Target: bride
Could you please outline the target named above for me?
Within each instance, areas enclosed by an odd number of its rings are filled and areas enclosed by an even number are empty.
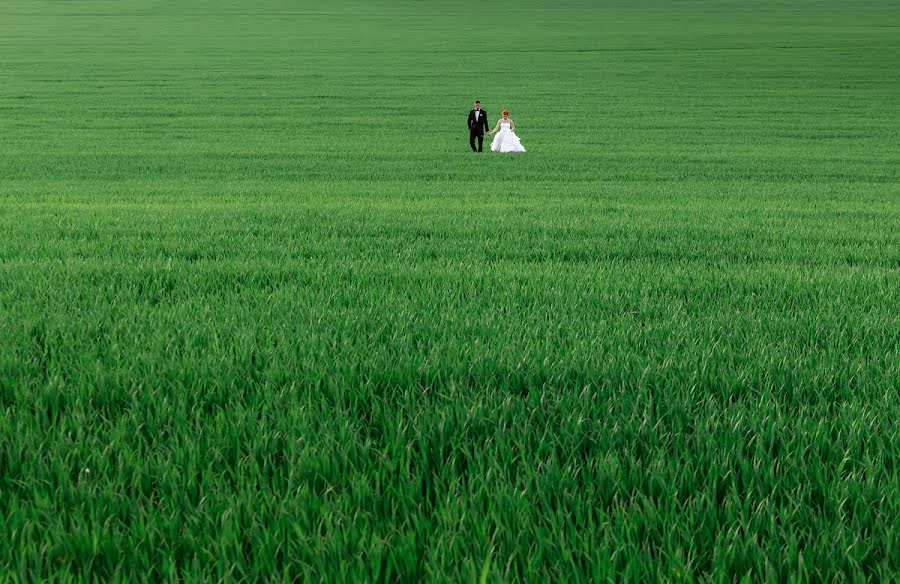
[[[500,128],[500,132],[496,134],[490,146],[491,151],[504,153],[511,152],[527,152],[521,144],[519,137],[515,133],[515,124],[509,116],[509,110],[505,108],[502,112],[503,119],[499,120],[495,128],[487,133],[488,137],[492,135]]]

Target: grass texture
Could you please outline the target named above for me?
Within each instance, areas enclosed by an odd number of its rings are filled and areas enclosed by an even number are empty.
[[[470,2],[226,0],[1,0],[0,5],[0,579],[14,581],[654,581],[713,582],[896,581],[900,575],[900,7],[892,0]],[[510,108],[527,155],[471,154],[464,117],[478,97],[494,123],[501,108]]]

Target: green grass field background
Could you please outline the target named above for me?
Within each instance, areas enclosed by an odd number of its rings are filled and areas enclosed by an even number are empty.
[[[554,1],[78,1],[0,0],[0,579],[38,580],[617,581],[892,581],[900,577],[900,11],[895,1]],[[504,106],[511,110],[527,155],[471,154],[464,117],[478,97],[494,122]]]

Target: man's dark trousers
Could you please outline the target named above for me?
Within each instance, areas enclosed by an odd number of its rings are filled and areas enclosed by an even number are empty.
[[[470,144],[473,151],[483,152],[483,147],[484,133],[480,131],[480,133],[473,129],[470,132]],[[475,143],[477,137],[478,146],[476,150]]]

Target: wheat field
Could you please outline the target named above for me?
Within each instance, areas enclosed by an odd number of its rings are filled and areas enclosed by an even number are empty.
[[[0,0],[0,581],[711,582],[896,581],[900,576],[900,9],[894,1],[550,1],[255,0]],[[478,98],[494,124],[501,109],[510,108],[526,155],[472,154],[464,117]]]

